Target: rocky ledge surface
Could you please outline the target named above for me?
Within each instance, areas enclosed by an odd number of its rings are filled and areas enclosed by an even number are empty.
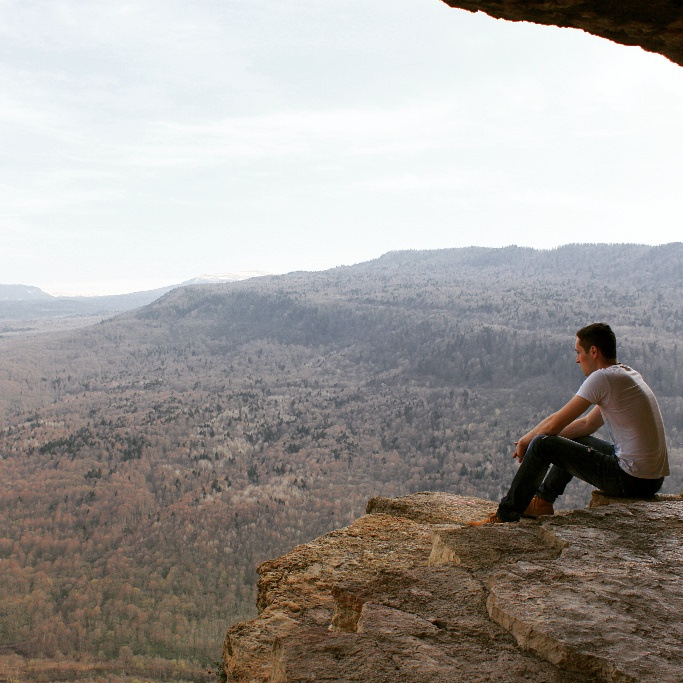
[[[595,492],[591,508],[518,523],[472,528],[464,524],[495,509],[493,502],[441,493],[420,493],[396,499],[372,498],[365,515],[350,526],[321,537],[259,567],[258,618],[231,627],[225,640],[224,663],[228,681],[285,683],[294,681],[437,682],[455,681],[542,682],[616,681],[621,682],[680,681],[683,661],[683,499],[679,496],[659,496],[649,501],[610,499]]]

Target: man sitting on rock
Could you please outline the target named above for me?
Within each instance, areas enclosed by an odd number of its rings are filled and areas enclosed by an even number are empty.
[[[656,494],[669,472],[668,461],[662,418],[654,394],[638,372],[616,360],[616,338],[608,324],[596,322],[577,331],[576,359],[586,378],[576,394],[563,408],[546,418],[516,442],[515,458],[521,463],[508,492],[502,499],[496,512],[482,521],[470,522],[471,526],[518,521],[522,516],[535,517],[554,514],[553,504],[574,476],[611,495],[622,497],[645,498]],[[606,423],[615,444],[590,436]],[[595,406],[586,416],[580,417],[591,405]]]

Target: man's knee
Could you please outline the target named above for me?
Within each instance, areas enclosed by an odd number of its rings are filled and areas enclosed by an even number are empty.
[[[530,456],[542,456],[545,451],[546,453],[546,440],[551,437],[547,435],[537,435],[530,442],[526,452],[525,457]]]
[[[552,441],[558,437],[550,435],[542,435],[536,435],[531,441],[529,445],[528,449],[541,450],[545,449],[549,444],[552,444]]]
[[[557,448],[565,440],[561,437],[550,435],[537,435],[531,441],[526,453],[538,457],[550,464],[552,461],[549,457]]]
[[[547,437],[547,435],[540,434],[542,435],[537,435],[533,437],[529,444],[528,449],[530,449],[533,447],[538,448],[539,444],[549,437]]]

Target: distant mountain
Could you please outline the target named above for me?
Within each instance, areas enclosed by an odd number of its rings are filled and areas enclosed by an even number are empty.
[[[12,284],[8,285],[0,284],[0,302],[13,301],[31,302],[51,300],[55,298],[48,294],[37,287],[18,284]]]
[[[0,285],[0,335],[18,336],[47,330],[70,329],[81,327],[149,304],[165,294],[179,287],[237,282],[266,275],[264,271],[245,271],[236,273],[206,274],[181,283],[151,290],[116,295],[98,296],[53,296],[34,286],[18,285]]]
[[[114,314],[130,310],[147,305],[170,291],[182,285],[173,285],[155,289],[116,295],[112,295],[88,297],[59,297],[58,301],[64,304],[72,303],[77,305],[90,314],[97,315],[101,313],[109,313]]]
[[[184,282],[179,286],[193,285],[216,284],[239,281],[269,275],[269,273],[262,271],[240,271],[242,272],[217,274],[205,274]]]
[[[175,287],[168,287],[142,292],[111,296],[75,297],[52,296],[35,287],[15,285],[0,285],[0,337],[9,336],[23,336],[40,332],[79,328],[136,308],[147,305]]]

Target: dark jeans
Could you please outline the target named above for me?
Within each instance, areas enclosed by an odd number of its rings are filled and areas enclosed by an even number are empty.
[[[620,468],[613,444],[591,436],[570,440],[562,437],[539,435],[532,440],[508,491],[499,504],[497,515],[504,521],[518,521],[536,493],[552,504],[564,491],[566,486],[574,476],[590,484],[608,494],[622,497],[645,498],[652,496],[661,488],[663,479],[642,479],[630,475]]]

